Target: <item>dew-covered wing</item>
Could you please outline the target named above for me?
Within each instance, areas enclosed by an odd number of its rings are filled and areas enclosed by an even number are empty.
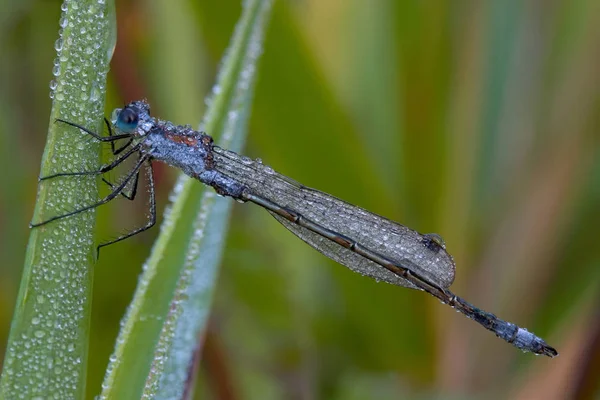
[[[287,208],[324,227],[352,239],[366,248],[392,261],[398,265],[408,268],[435,284],[444,288],[449,287],[453,281],[455,272],[455,265],[452,258],[438,242],[428,235],[423,235],[400,224],[345,202],[325,193],[304,186],[274,171],[269,167],[232,152],[217,148],[214,152],[215,168],[220,172],[246,185],[254,194]],[[413,288],[417,288],[413,284],[368,259],[276,214],[271,213],[279,222],[304,241],[328,257],[361,274],[396,285]]]

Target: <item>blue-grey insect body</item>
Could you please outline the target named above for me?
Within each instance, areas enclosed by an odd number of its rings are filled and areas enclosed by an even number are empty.
[[[186,174],[214,188],[219,194],[236,198],[241,196],[244,186],[223,175],[214,169],[213,152],[213,140],[211,136],[194,130],[189,126],[179,126],[167,121],[157,120],[149,115],[149,105],[144,101],[136,101],[121,109],[116,109],[113,115],[113,124],[119,133],[132,134],[140,138],[140,153],[145,154],[153,160],[157,160],[178,168]]]
[[[96,171],[55,173],[40,180],[66,176],[100,175],[115,168],[131,156],[137,155],[138,159],[135,165],[118,186],[104,180],[112,189],[111,194],[94,204],[32,225],[39,226],[104,204],[118,196],[131,183],[134,189],[130,199],[134,198],[140,169],[145,168],[149,177],[151,219],[146,225],[107,243],[101,244],[98,248],[120,241],[151,227],[156,219],[152,165],[153,160],[160,161],[180,169],[188,175],[212,187],[220,194],[244,202],[251,202],[268,210],[283,226],[321,253],[356,272],[392,284],[425,291],[520,349],[552,357],[558,354],[556,350],[532,333],[476,307],[454,294],[448,289],[455,277],[455,265],[441,237],[435,234],[423,235],[402,225],[322,192],[304,186],[274,171],[260,162],[214,146],[211,137],[188,126],[181,126],[153,118],[148,104],[144,101],[135,101],[113,113],[112,124],[116,132],[109,129],[109,137],[101,136],[76,123],[60,120],[89,134],[98,140],[110,143],[116,160]],[[113,143],[122,139],[128,140],[126,144],[117,149]]]

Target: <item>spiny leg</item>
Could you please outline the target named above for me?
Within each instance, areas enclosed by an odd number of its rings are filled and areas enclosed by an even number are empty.
[[[127,139],[132,138],[133,134],[129,134],[111,135],[107,137],[100,136],[100,135],[88,129],[81,125],[68,121],[61,119],[56,119],[55,122],[60,122],[75,127],[92,136],[99,141],[104,142],[113,142],[122,139]]]
[[[130,149],[126,155],[114,161],[111,164],[104,167],[97,171],[73,173],[59,173],[39,178],[40,181],[45,180],[59,176],[71,176],[86,175],[99,174],[110,171],[110,170],[118,165],[131,155],[135,150]],[[115,140],[110,140],[111,150],[113,155],[118,155],[130,145],[133,141],[133,137],[129,137],[126,143],[118,149],[115,148]],[[134,200],[139,177],[139,171],[135,178],[133,186],[133,192],[129,195],[124,192],[119,193],[128,200]],[[114,136],[110,123],[107,118],[104,118],[104,122],[108,131],[110,137]],[[115,186],[103,177],[101,180],[113,189]],[[64,122],[70,125],[70,123],[62,120],[57,120],[57,122]],[[87,133],[91,133],[85,129],[83,130]],[[82,129],[81,127],[77,126],[77,127]]]
[[[128,174],[122,182],[107,196],[103,199],[91,205],[69,212],[65,214],[53,217],[45,221],[36,224],[30,223],[30,228],[38,227],[59,219],[65,218],[94,208],[107,203],[119,195],[133,177],[133,176],[137,174],[143,163],[148,160],[148,156],[144,156],[137,162],[135,166]]]
[[[113,141],[110,142],[112,154],[116,156],[128,147],[133,141],[133,137],[130,137],[124,145],[117,149],[115,147],[115,142]],[[139,171],[136,175],[135,180],[133,184],[133,190],[130,195],[126,194],[124,190],[120,195],[129,200],[133,201],[135,198],[138,183],[139,175]],[[109,137],[113,136],[113,132],[110,123],[107,118],[104,118],[104,122],[108,131]],[[110,187],[114,189],[114,185],[102,176],[102,181]]]
[[[139,179],[139,170],[134,179],[134,181],[132,187],[132,192],[129,194],[125,193],[125,189],[119,194],[128,200],[132,201],[134,200],[136,196],[138,183]],[[102,177],[102,181],[106,184],[113,189],[114,189],[115,185],[106,179]]]
[[[127,194],[124,188],[121,192],[120,195],[128,200],[132,201],[134,200],[136,196],[139,179],[140,172],[138,169],[138,173],[135,176],[134,181],[132,185],[132,189],[130,194]],[[115,186],[115,185],[103,177],[102,176],[102,181],[106,184],[112,189],[114,190]]]
[[[147,223],[147,224],[115,239],[101,244],[97,248],[97,257],[99,256],[100,248],[107,246],[126,239],[149,229],[156,224],[156,211],[155,192],[153,172],[152,164],[150,160],[148,160],[145,165],[148,176],[149,181],[150,207],[150,218]],[[134,198],[137,190],[137,179],[139,176],[139,170],[135,180],[134,190],[131,196],[131,201]],[[108,184],[112,186],[108,181]]]
[[[62,176],[72,176],[95,175],[99,175],[109,171],[115,168],[123,162],[128,158],[134,153],[139,150],[141,144],[136,144],[138,145],[131,147],[122,157],[118,158],[109,164],[103,166],[98,170],[93,171],[73,172],[66,172],[53,174],[43,177],[38,178],[41,181],[46,180]]]
[[[113,155],[117,155],[119,154],[129,146],[133,141],[133,137],[130,137],[126,143],[124,145],[117,149],[115,149],[115,141],[110,141],[112,153]],[[109,134],[109,137],[113,137],[113,132],[110,123],[107,118],[103,118]]]

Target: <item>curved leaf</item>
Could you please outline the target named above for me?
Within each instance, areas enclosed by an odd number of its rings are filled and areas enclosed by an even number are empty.
[[[31,230],[19,295],[12,323],[0,385],[0,398],[82,398],[85,391],[93,270],[95,211],[91,210],[86,212],[40,226]],[[102,128],[106,74],[114,46],[114,7],[112,2],[82,0],[65,2],[60,22],[61,30],[55,45],[57,52],[53,73],[56,77],[51,84],[53,101],[47,142],[41,166],[41,177],[58,172],[95,169],[98,165],[99,146],[78,129],[53,122],[58,118],[69,120],[98,131]],[[37,223],[93,203],[97,200],[96,178],[92,177],[63,177],[40,182],[33,222]]]

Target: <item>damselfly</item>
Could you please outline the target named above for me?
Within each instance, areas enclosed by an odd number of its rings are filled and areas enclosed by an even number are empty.
[[[553,357],[557,355],[557,351],[531,332],[514,324],[499,319],[495,315],[479,309],[452,293],[448,288],[454,280],[455,266],[453,259],[446,251],[444,241],[436,234],[421,234],[397,223],[345,202],[325,193],[304,186],[274,171],[266,165],[215,146],[211,137],[188,126],[180,126],[151,117],[149,106],[145,101],[137,101],[113,112],[112,125],[106,121],[110,136],[102,136],[78,124],[63,120],[58,121],[78,128],[100,141],[111,143],[115,160],[95,171],[57,173],[40,179],[45,180],[63,176],[101,175],[112,170],[131,157],[137,157],[135,164],[118,185],[106,181],[111,187],[111,193],[96,203],[30,226],[35,227],[91,209],[110,201],[124,192],[127,186],[133,187],[130,197],[134,197],[140,171],[143,167],[149,176],[150,202],[150,219],[146,225],[116,239],[98,246],[98,250],[102,247],[130,237],[153,226],[156,220],[152,161],[157,160],[178,168],[188,175],[212,187],[221,195],[231,197],[242,202],[252,202],[264,208],[289,230],[323,254],[356,272],[396,285],[425,291],[477,322],[501,338],[522,350]],[[127,143],[115,149],[115,142],[125,139]]]

